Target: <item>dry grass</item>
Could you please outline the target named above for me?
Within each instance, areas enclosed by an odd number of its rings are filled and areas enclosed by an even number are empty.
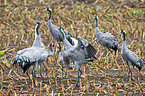
[[[0,7],[1,11],[0,26],[0,50],[6,50],[6,51],[0,60],[0,70],[1,74],[0,85],[0,94],[8,96],[9,95],[57,95],[77,95],[105,95],[109,96],[116,95],[122,96],[120,95],[138,95],[143,96],[145,93],[145,66],[139,74],[137,68],[131,68],[133,72],[133,77],[134,81],[127,82],[127,78],[128,68],[121,56],[121,52],[118,52],[114,61],[113,57],[113,53],[109,52],[105,55],[104,52],[105,49],[95,40],[95,20],[92,18],[97,14],[99,18],[99,27],[102,32],[109,32],[116,36],[116,41],[119,42],[120,48],[122,45],[122,34],[120,34],[121,29],[126,30],[127,34],[127,44],[129,49],[133,51],[141,58],[145,61],[145,28],[145,9],[144,2],[137,3],[135,0],[133,1],[131,0],[127,2],[124,0],[119,0],[115,2],[112,0],[99,0],[95,3],[78,3],[73,4],[68,2],[66,3],[46,3],[46,0],[41,0],[34,2],[26,2],[25,5],[17,0],[16,0],[14,4],[6,3],[10,5]],[[57,54],[58,48],[57,44],[50,34],[47,24],[48,16],[49,16],[48,12],[41,11],[48,7],[53,9],[52,18],[52,23],[56,25],[65,28],[69,32],[75,37],[80,36],[86,39],[97,49],[96,60],[92,63],[82,66],[81,69],[83,72],[79,83],[80,87],[76,89],[73,88],[77,78],[77,74],[76,70],[68,70],[67,78],[62,81],[61,76],[61,65],[57,59]],[[42,83],[39,73],[39,67],[37,73],[37,79],[36,84],[41,88],[34,88],[31,82],[28,81],[28,77],[24,74],[22,72],[21,68],[12,68],[12,62],[17,53],[18,50],[29,47],[32,45],[34,38],[34,27],[37,21],[43,21],[43,22],[39,30],[41,33],[42,40],[46,46],[51,42],[55,42],[55,56],[50,57],[46,60],[45,64],[47,68],[50,84],[47,84],[48,80],[47,81],[44,67],[43,77],[45,78],[45,83]],[[32,68],[28,69],[31,73]],[[32,76],[30,73],[30,78]],[[40,1],[42,1],[40,5]]]

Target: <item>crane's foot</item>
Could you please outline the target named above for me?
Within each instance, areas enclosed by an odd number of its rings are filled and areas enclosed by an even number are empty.
[[[59,42],[59,52],[61,52],[61,46]]]
[[[79,74],[79,70],[81,72],[80,69],[78,69],[78,77],[76,83],[74,87],[75,88],[80,87],[78,85],[79,79],[81,75],[81,73]]]

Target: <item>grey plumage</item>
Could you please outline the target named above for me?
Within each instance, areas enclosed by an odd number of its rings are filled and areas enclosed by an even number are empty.
[[[74,45],[70,44],[68,40],[66,39],[63,28],[60,28],[60,30],[62,33],[63,37],[63,41],[65,45],[65,48],[63,52],[63,56],[59,56],[61,57],[64,58],[62,57],[67,57],[68,59],[69,65],[70,63],[70,61],[74,63],[75,67],[76,68],[78,72],[78,76],[75,86],[77,86],[79,81],[79,79],[82,73],[80,69],[80,66],[83,64],[87,64],[89,62],[93,62],[94,59],[93,58],[97,59],[95,57],[96,51],[95,49],[87,40],[80,37],[77,38],[77,41],[76,39],[72,37],[70,38],[74,43]],[[67,64],[63,61],[60,62],[64,62],[64,66],[65,65]],[[62,59],[60,60],[64,60],[66,59]],[[60,55],[62,55],[61,53]]]
[[[16,56],[13,62],[13,65],[18,64],[18,66],[20,66],[23,70],[24,74],[26,71],[26,73],[30,80],[31,80],[28,74],[28,71],[27,71],[29,68],[30,67],[33,65],[34,72],[33,76],[33,80],[35,79],[36,75],[35,73],[37,68],[37,65],[40,64],[40,67],[43,67],[42,66],[42,65],[47,57],[52,56],[54,53],[54,51],[51,45],[50,48],[51,51],[49,51],[46,49],[45,49],[44,45],[41,40],[40,33],[39,35],[38,28],[40,27],[40,23],[38,21],[37,24],[35,27],[35,39],[33,43],[32,47],[23,49],[23,50],[18,51]],[[42,77],[41,72],[40,72],[41,77]],[[43,71],[41,70],[42,68],[41,68],[40,69],[40,71]],[[34,82],[35,84],[35,81]]]
[[[62,69],[62,80],[63,78],[63,69],[64,69],[63,65],[65,65],[66,69],[65,76],[66,78],[67,73],[67,69],[71,69],[74,68],[70,65],[71,63],[71,61],[66,54],[67,51],[63,50],[64,51],[59,52],[59,62],[61,63]]]
[[[96,21],[95,34],[99,43],[103,46],[109,49],[109,50],[112,49],[115,51],[115,55],[116,53],[116,51],[120,49],[118,44],[115,40],[114,37],[116,36],[110,35],[112,34],[108,32],[104,33],[101,32],[98,27],[98,17],[96,16],[94,17]]]
[[[58,26],[53,25],[51,22],[51,16],[52,10],[49,8],[47,8],[43,11],[49,11],[49,16],[48,23],[48,27],[51,34],[58,43],[59,45],[59,51],[61,51],[61,47],[60,43],[63,42],[63,38]],[[70,34],[65,30],[64,29],[64,33],[67,35],[67,39],[68,39],[70,43],[72,43],[71,39],[68,38],[73,36]]]
[[[71,69],[72,67],[70,65],[71,61],[66,54],[67,51],[64,50],[60,52],[59,55],[59,59],[60,63],[65,64],[66,68]]]
[[[126,38],[126,34],[125,30],[121,30],[121,32],[123,35],[123,41],[121,53],[122,57],[126,62],[129,68],[128,77],[128,81],[129,79],[129,73],[131,73],[131,79],[132,77],[132,72],[130,68],[131,65],[136,66],[139,70],[140,71],[142,69],[143,61],[142,59],[138,58],[136,54],[129,50],[126,45],[126,40],[125,36]]]

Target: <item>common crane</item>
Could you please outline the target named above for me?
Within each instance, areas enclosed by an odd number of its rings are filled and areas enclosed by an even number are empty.
[[[60,56],[62,58],[59,60],[63,60],[60,62],[65,63],[63,64],[69,67],[67,68],[71,68],[70,65],[70,61],[74,63],[75,66],[73,66],[77,69],[78,75],[78,77],[76,82],[75,87],[78,86],[79,79],[82,73],[81,69],[80,71],[80,66],[83,64],[87,64],[89,62],[93,62],[94,59],[96,59],[95,54],[96,54],[96,50],[87,40],[80,37],[76,37],[78,38],[76,39],[72,37],[69,38],[74,42],[74,45],[71,44],[66,38],[64,31],[64,29],[60,27],[60,31],[61,31],[63,37],[63,41],[65,45],[65,50],[64,48],[63,54],[60,54]],[[64,57],[67,57],[68,63]],[[65,56],[61,56],[61,55],[63,55]]]
[[[49,30],[54,39],[58,42],[59,46],[59,53],[61,51],[61,47],[60,43],[63,42],[63,38],[58,26],[53,25],[51,22],[51,15],[52,11],[51,8],[47,8],[43,11],[49,11],[49,13],[48,26]],[[67,35],[67,39],[68,39],[70,43],[72,43],[71,39],[68,38],[73,36],[65,30],[64,29],[64,33]]]
[[[121,53],[122,57],[126,62],[128,66],[129,70],[128,75],[128,80],[126,81],[129,81],[129,77],[130,75],[129,74],[131,73],[131,79],[132,77],[132,72],[130,68],[131,65],[136,66],[139,70],[139,72],[142,68],[143,62],[143,60],[139,58],[136,54],[129,50],[126,45],[126,31],[125,30],[121,30],[121,32],[123,35],[123,41]]]
[[[98,16],[96,16],[94,17],[96,21],[95,34],[99,43],[106,48],[110,49],[108,50],[113,49],[115,52],[116,55],[116,51],[120,49],[118,43],[116,42],[114,38],[116,36],[110,35],[112,34],[108,32],[104,33],[101,32],[98,27]]]
[[[53,55],[54,53],[54,51],[51,44],[50,46],[50,50],[52,51],[47,51],[49,50],[45,49],[44,45],[41,40],[40,34],[39,34],[38,30],[40,26],[40,22],[37,22],[37,25],[35,27],[35,39],[33,44],[32,47],[23,49],[24,50],[20,50],[18,51],[16,56],[13,61],[13,65],[18,64],[18,66],[20,66],[23,70],[24,74],[26,71],[26,73],[30,80],[31,80],[28,74],[28,71],[27,70],[33,65],[34,74],[33,72],[32,75],[33,73],[33,78],[34,86],[35,86],[36,70],[39,63],[40,65],[40,74],[43,81],[44,81],[42,77],[42,65],[46,59],[48,57]],[[46,73],[48,79],[47,71],[46,69]],[[47,69],[45,65],[44,64],[45,68]]]

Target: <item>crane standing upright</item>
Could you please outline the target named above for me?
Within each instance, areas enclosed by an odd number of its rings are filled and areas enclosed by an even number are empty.
[[[129,74],[131,73],[131,80],[132,78],[132,72],[130,68],[131,65],[136,66],[139,70],[140,71],[142,69],[143,61],[142,59],[138,58],[136,54],[129,50],[126,45],[126,31],[125,30],[121,30],[121,32],[123,35],[123,41],[121,53],[122,57],[126,62],[128,66],[129,69],[128,74],[128,80],[126,81],[129,81],[129,77],[130,75]]]
[[[47,8],[43,11],[49,11],[49,13],[48,26],[49,30],[54,39],[58,42],[59,46],[59,53],[61,51],[61,47],[60,43],[63,42],[63,38],[61,33],[59,29],[61,27],[56,26],[51,23],[51,15],[52,11],[51,8]],[[68,38],[73,36],[65,30],[64,31],[64,32],[67,36],[68,41],[71,43],[72,43],[72,40]]]
[[[116,51],[120,49],[119,45],[118,44],[115,40],[114,37],[116,36],[111,35],[109,32],[103,33],[99,30],[98,25],[98,16],[96,16],[94,17],[96,21],[95,34],[97,38],[97,40],[100,44],[106,48],[110,49],[108,50],[113,49],[115,52],[116,55]]]
[[[16,56],[13,61],[13,65],[18,64],[18,66],[20,66],[23,70],[24,74],[26,71],[26,73],[30,80],[31,80],[28,74],[28,71],[27,71],[33,64],[33,67],[34,73],[32,73],[33,75],[33,81],[35,87],[36,85],[35,86],[36,70],[39,63],[40,65],[40,74],[43,81],[44,81],[42,75],[42,65],[46,59],[48,57],[53,55],[54,53],[54,51],[51,44],[50,45],[50,50],[52,51],[47,51],[49,50],[45,49],[44,45],[41,40],[40,34],[39,34],[38,30],[41,24],[40,22],[37,22],[37,25],[35,27],[35,39],[33,43],[32,47],[23,49],[24,50],[20,50],[18,51]],[[45,65],[44,65],[46,69],[46,74],[48,78],[47,72],[47,69]]]

